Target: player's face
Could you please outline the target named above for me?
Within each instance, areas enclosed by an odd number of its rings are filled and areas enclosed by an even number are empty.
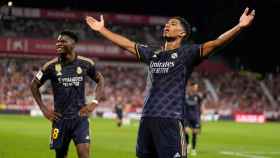
[[[68,53],[72,51],[74,48],[74,42],[75,44],[74,40],[69,37],[65,35],[59,35],[56,43],[56,51],[60,54],[64,53]]]
[[[194,84],[192,87],[192,92],[197,92],[198,90],[198,84]]]
[[[165,25],[163,32],[163,37],[166,38],[183,38],[186,34],[182,26],[180,21],[177,19],[170,19]]]
[[[119,104],[122,100],[122,99],[119,95],[117,98],[117,102],[119,102]]]

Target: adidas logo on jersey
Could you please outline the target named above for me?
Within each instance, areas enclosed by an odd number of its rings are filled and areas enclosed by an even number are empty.
[[[172,157],[175,158],[181,158],[181,156],[178,152]]]

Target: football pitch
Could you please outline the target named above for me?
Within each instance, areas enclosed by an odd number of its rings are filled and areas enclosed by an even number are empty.
[[[208,123],[203,123],[201,135],[199,137],[197,158],[260,158],[280,158],[280,123],[252,124],[239,124],[232,122],[206,122]],[[49,158],[54,157],[54,152],[49,149],[49,142],[50,124],[46,119],[39,117],[32,118],[28,116],[6,115],[0,115],[0,158]],[[135,153],[135,145],[138,126],[138,122],[133,122],[129,125],[118,128],[113,120],[95,118],[91,118],[91,137],[93,143],[91,147],[91,158],[136,158]],[[73,144],[71,144],[68,158],[76,158],[76,152]]]

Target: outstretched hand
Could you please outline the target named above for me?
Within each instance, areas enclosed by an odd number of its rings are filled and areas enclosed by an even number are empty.
[[[239,26],[243,28],[250,26],[255,16],[255,10],[252,10],[249,14],[249,8],[247,7],[241,16],[239,20]]]
[[[86,22],[90,27],[92,29],[95,31],[100,31],[104,26],[104,19],[102,14],[100,17],[100,21],[99,21],[94,18],[90,16],[86,16],[86,19],[85,17]]]

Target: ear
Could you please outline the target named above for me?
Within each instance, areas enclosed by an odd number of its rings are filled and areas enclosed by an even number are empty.
[[[71,39],[71,43],[74,47],[76,44],[75,40]]]
[[[182,38],[186,36],[188,34],[184,31],[183,31],[179,33],[180,37],[182,37]]]

